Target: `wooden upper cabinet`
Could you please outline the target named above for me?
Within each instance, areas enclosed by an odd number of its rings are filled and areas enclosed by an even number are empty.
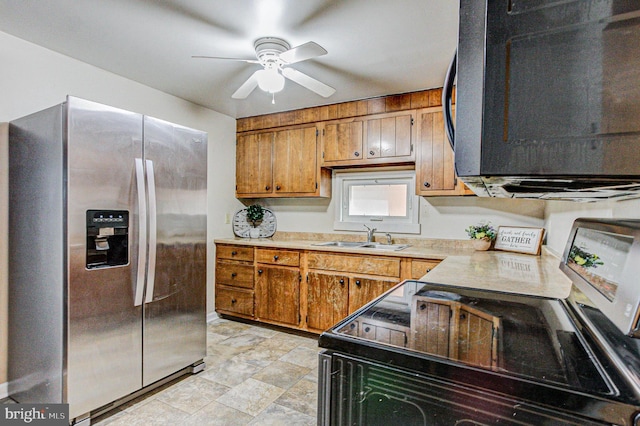
[[[473,194],[464,184],[455,177],[454,153],[447,138],[445,130],[442,109],[438,108],[428,108],[417,111],[416,160],[416,194],[424,196],[451,195],[462,195]]]
[[[274,132],[268,132],[266,133],[258,133],[238,136],[236,150],[236,192],[238,195],[245,194],[270,194],[273,190],[272,156]]]
[[[273,156],[273,182],[276,193],[315,193],[318,176],[317,171],[317,158],[316,151],[317,145],[316,126],[275,132]]]
[[[322,134],[323,155],[322,159],[324,167],[332,167],[413,163],[415,159],[413,144],[415,137],[414,118],[415,110],[393,113],[381,114],[334,121],[325,123]]]
[[[359,119],[357,120],[349,120],[325,124],[323,134],[323,160],[324,164],[335,162],[353,161],[362,160],[363,156],[362,152],[363,146],[363,121]]]
[[[319,149],[316,125],[238,135],[236,151],[236,197],[241,198],[290,197],[330,197],[330,170],[321,170],[318,158]]]
[[[370,119],[366,121],[366,147],[365,154],[367,159],[387,158],[392,159],[396,157],[410,157],[413,151],[412,136],[412,127],[413,119],[412,114],[404,114],[400,115],[380,118]]]

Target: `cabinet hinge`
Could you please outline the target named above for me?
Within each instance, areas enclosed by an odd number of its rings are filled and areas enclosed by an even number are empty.
[[[325,158],[325,154],[323,150],[322,155],[323,160]]]
[[[414,146],[412,142],[410,145],[410,153],[412,153],[414,149]]]
[[[301,274],[299,274],[299,282],[303,281],[302,280]]]
[[[322,134],[324,137],[325,133],[325,129],[322,130]]]
[[[306,278],[306,282],[309,282],[309,276],[307,273]]]
[[[305,318],[305,323],[308,323],[308,314]]]
[[[316,131],[316,136],[319,136],[319,132],[317,128]]]
[[[318,189],[318,185],[316,181],[315,186],[316,191]]]
[[[411,124],[413,127],[414,123],[414,119],[415,118],[411,117]]]

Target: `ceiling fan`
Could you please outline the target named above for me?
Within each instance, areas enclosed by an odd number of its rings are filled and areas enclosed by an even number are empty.
[[[315,42],[309,42],[293,48],[283,39],[272,37],[264,37],[256,40],[254,44],[257,59],[248,59],[207,56],[193,56],[193,58],[218,59],[240,61],[261,65],[264,69],[257,70],[233,93],[232,98],[237,99],[245,99],[257,87],[273,95],[283,89],[286,78],[324,97],[329,97],[334,93],[335,89],[289,66],[292,64],[327,54],[327,51]]]

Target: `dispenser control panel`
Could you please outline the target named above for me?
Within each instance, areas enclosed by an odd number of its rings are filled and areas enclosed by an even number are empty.
[[[129,253],[128,246],[129,212],[124,210],[88,210],[86,213],[86,268],[91,269],[120,266],[128,264]]]

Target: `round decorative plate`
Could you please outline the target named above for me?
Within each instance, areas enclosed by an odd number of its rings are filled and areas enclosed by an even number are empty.
[[[249,232],[252,226],[247,220],[247,209],[245,208],[237,211],[234,215],[233,220],[233,231],[236,236],[244,238],[250,238]],[[273,212],[267,208],[263,208],[264,212],[264,216],[261,222],[257,227],[260,231],[260,238],[267,238],[272,236],[275,234],[277,225],[275,216]]]

